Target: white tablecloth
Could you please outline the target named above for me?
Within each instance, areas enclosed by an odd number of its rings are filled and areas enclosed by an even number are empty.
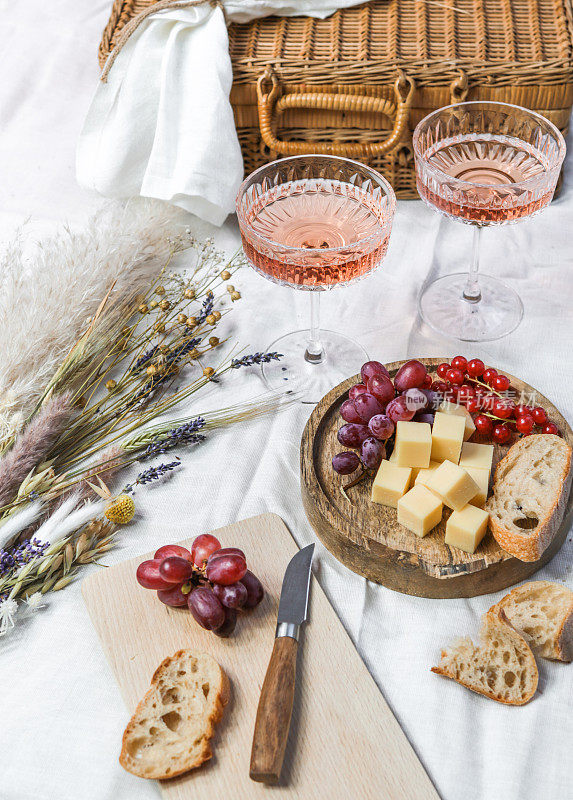
[[[573,797],[571,689],[573,666],[540,662],[540,692],[526,708],[506,708],[429,673],[442,645],[457,635],[476,631],[480,616],[500,595],[457,601],[432,601],[397,594],[364,580],[344,568],[319,546],[317,575],[444,800],[532,800]],[[399,202],[389,254],[382,268],[367,281],[324,298],[324,326],[346,329],[363,343],[372,357],[385,361],[424,355],[470,353],[523,377],[547,394],[573,422],[572,314],[573,296],[571,233],[573,225],[573,180],[556,203],[533,222],[487,232],[484,238],[484,265],[516,286],[525,304],[525,319],[514,335],[476,348],[441,340],[421,327],[415,311],[416,293],[427,274],[457,271],[467,264],[470,230],[446,221],[416,202]],[[158,788],[124,773],[117,761],[120,738],[127,714],[84,607],[78,583],[47,599],[48,607],[0,643],[0,800],[128,800],[158,797]],[[5,238],[30,214],[38,231],[64,220],[79,225],[100,201],[78,189],[74,179],[74,145],[98,75],[96,47],[109,10],[109,0],[28,0],[16,4],[0,0],[4,67],[0,90],[0,237]],[[138,520],[123,532],[119,547],[107,555],[109,565],[165,544],[266,510],[281,514],[301,546],[316,539],[303,513],[299,492],[298,449],[309,406],[297,406],[281,415],[214,435],[201,447],[184,455],[185,467],[171,481],[138,494]],[[278,335],[306,323],[308,295],[275,286],[247,270],[237,281],[245,298],[235,310],[241,341],[261,349]],[[572,583],[573,545],[570,540],[539,577]],[[238,244],[235,221],[216,234],[217,244],[230,250]],[[235,376],[245,397],[262,389],[258,375]],[[221,389],[222,404],[234,393]]]

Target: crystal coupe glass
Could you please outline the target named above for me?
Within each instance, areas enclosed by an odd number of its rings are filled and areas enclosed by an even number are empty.
[[[238,192],[237,211],[244,252],[251,266],[264,277],[282,285],[310,292],[310,327],[289,333],[272,342],[269,349],[283,354],[284,358],[263,365],[263,375],[270,388],[277,390],[294,389],[301,392],[304,400],[316,401],[334,385],[358,370],[367,357],[363,347],[342,333],[319,329],[319,301],[321,292],[356,281],[372,272],[383,260],[387,250],[396,203],[395,195],[390,185],[379,173],[357,162],[329,155],[309,155],[282,159],[259,168],[244,181]],[[348,320],[345,327],[351,327],[352,320]]]
[[[529,217],[545,208],[552,199],[565,153],[565,142],[559,130],[545,118],[521,107],[495,102],[464,102],[439,109],[425,117],[416,127],[413,137],[418,192],[424,203],[448,217],[473,226],[473,250],[468,273],[458,273],[439,278],[424,289],[419,298],[419,310],[424,321],[440,333],[465,341],[485,341],[500,338],[516,328],[523,316],[523,305],[515,291],[497,278],[479,274],[480,237],[483,227],[510,223]]]

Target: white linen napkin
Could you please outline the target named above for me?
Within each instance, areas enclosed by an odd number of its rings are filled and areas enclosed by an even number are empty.
[[[222,8],[206,2],[199,5],[166,9],[149,16],[133,32],[117,56],[105,82],[99,82],[79,139],[76,157],[76,173],[79,184],[104,196],[120,198],[138,195],[158,198],[178,206],[219,227],[234,209],[236,195],[243,176],[243,163],[229,98],[232,81],[232,72],[225,19]],[[339,8],[358,4],[361,0],[223,0],[227,21],[244,22],[272,14],[326,17]]]

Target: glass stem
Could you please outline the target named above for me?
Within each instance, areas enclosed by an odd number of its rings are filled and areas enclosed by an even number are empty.
[[[481,299],[481,292],[479,284],[479,269],[480,249],[482,226],[475,224],[473,232],[472,257],[466,285],[464,289],[463,296],[464,300],[470,303],[479,303]]]
[[[317,364],[324,361],[324,351],[320,339],[320,291],[310,291],[310,334],[305,353],[305,359],[310,363]]]

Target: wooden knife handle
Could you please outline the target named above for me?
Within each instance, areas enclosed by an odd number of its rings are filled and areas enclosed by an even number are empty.
[[[295,685],[297,651],[298,641],[288,636],[276,638],[265,677],[258,706],[252,747],[250,767],[250,778],[255,781],[276,785],[280,776],[289,730],[293,705]]]

